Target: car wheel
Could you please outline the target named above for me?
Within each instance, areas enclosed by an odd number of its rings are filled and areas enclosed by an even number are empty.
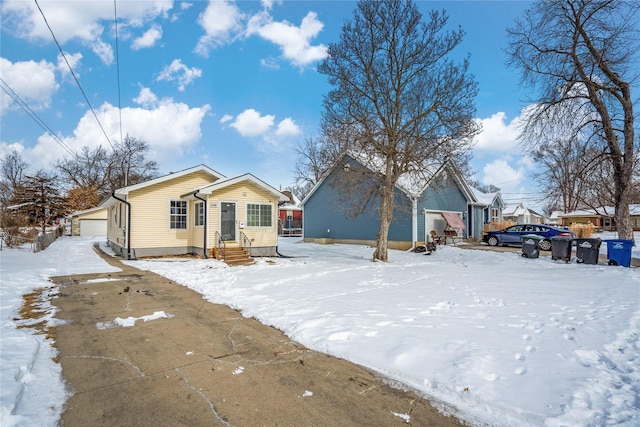
[[[499,242],[498,241],[497,237],[493,236],[491,236],[487,241],[488,245],[491,246],[497,246]]]
[[[543,239],[545,240],[540,241],[538,245],[539,249],[542,250],[547,251],[551,250],[551,241],[547,239]]]

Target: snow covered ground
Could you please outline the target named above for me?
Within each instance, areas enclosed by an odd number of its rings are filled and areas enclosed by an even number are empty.
[[[254,266],[230,268],[216,260],[151,260],[127,262],[136,267],[154,271],[199,292],[212,302],[226,304],[281,330],[303,345],[359,363],[441,402],[441,407],[477,425],[528,426],[640,425],[640,269],[558,262],[546,257],[527,259],[515,253],[500,253],[444,247],[429,255],[392,251],[389,263],[371,263],[372,248],[362,246],[305,244],[291,238],[280,240],[280,252],[293,258],[261,259]],[[55,425],[65,398],[58,365],[50,361],[53,351],[43,337],[34,335],[27,329],[16,329],[15,318],[23,293],[48,284],[47,276],[112,269],[91,251],[91,240],[63,237],[40,255],[7,249],[0,253],[2,265],[1,360],[2,365],[0,425]],[[82,266],[82,271],[74,271],[73,266]],[[640,257],[637,246],[633,257]]]

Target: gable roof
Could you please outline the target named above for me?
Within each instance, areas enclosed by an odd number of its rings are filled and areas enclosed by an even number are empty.
[[[241,182],[248,181],[256,185],[266,191],[274,195],[278,198],[278,201],[287,201],[290,199],[281,192],[248,172],[246,174],[231,178],[221,179],[213,183],[196,189],[180,196],[183,198],[198,194],[210,195],[218,190]]]
[[[431,169],[424,174],[413,173],[409,173],[402,175],[396,184],[396,188],[403,192],[409,197],[417,197],[425,191],[433,181],[437,177],[445,172],[450,173],[467,200],[473,202],[478,202],[471,188],[462,177],[458,170],[452,162],[446,161],[444,164],[434,165]],[[315,192],[335,169],[342,164],[346,157],[356,162],[362,166],[374,172],[383,168],[379,165],[371,165],[372,161],[366,161],[367,165],[357,157],[361,157],[348,152],[342,154],[330,169],[326,171],[302,201],[300,205],[304,205]]]
[[[493,192],[485,193],[477,188],[470,186],[470,188],[474,195],[477,202],[476,204],[486,206],[492,206],[496,200],[499,206],[504,207],[505,205],[502,199],[500,192]]]
[[[187,175],[198,172],[205,172],[218,180],[226,178],[225,176],[202,164],[190,168],[175,172],[140,183],[121,188],[115,190],[115,195],[128,195],[130,192],[153,185],[165,182]]]

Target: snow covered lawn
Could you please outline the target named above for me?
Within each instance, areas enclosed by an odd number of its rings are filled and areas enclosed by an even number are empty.
[[[548,257],[526,259],[515,253],[499,253],[444,247],[429,256],[392,250],[389,263],[371,263],[372,247],[296,243],[297,239],[280,240],[280,252],[296,258],[260,259],[255,266],[229,268],[216,260],[160,260],[128,261],[135,267],[155,271],[199,292],[212,302],[226,304],[277,328],[304,345],[359,363],[441,402],[442,408],[477,424],[500,426],[546,425],[551,426],[640,425],[640,269],[555,262]],[[93,253],[90,240],[63,237],[39,255],[7,250],[0,252],[2,265],[0,425],[56,425],[65,397],[58,366],[49,359],[54,352],[42,336],[33,335],[29,329],[16,329],[14,318],[22,301],[21,294],[48,284],[47,276],[96,271],[114,271]]]

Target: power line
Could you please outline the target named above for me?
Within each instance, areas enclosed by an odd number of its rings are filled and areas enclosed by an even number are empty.
[[[117,81],[118,102],[119,120],[120,142],[121,145],[123,143],[122,128],[122,119],[121,96],[120,73],[119,48],[118,37],[117,14],[116,0],[114,0],[114,25],[115,35],[116,57]]]
[[[27,103],[12,89],[4,79],[0,78],[0,82],[2,83],[2,88],[24,111],[46,132],[65,150],[74,157],[77,157],[76,153],[61,139],[55,133],[37,113],[31,109]]]
[[[96,113],[83,89],[79,81],[58,41],[41,8],[37,0],[34,0],[42,16],[44,21],[48,28],[61,54],[75,81],[94,116],[99,126],[112,149],[115,151],[115,149],[105,130],[102,125]]]

